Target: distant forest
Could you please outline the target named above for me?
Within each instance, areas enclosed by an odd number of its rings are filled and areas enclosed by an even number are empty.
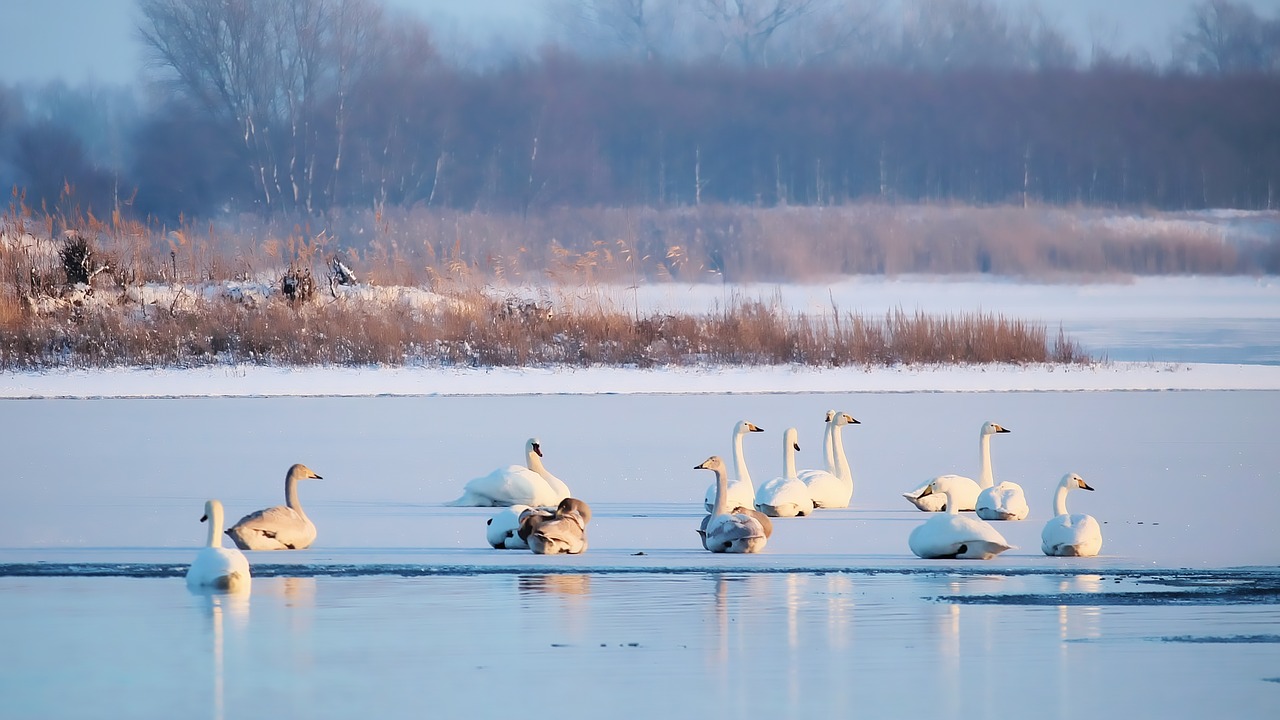
[[[139,35],[153,67],[154,83],[146,88],[0,87],[0,184],[14,188],[13,204],[53,212],[87,211],[166,221],[240,214],[322,217],[334,209],[395,207],[528,214],[563,208],[832,205],[863,201],[1115,206],[1171,209],[1280,207],[1280,17],[1261,17],[1242,2],[1205,0],[1187,16],[1169,66],[1093,48],[1086,59],[1043,17],[1010,15],[989,0],[901,0],[891,13],[882,2],[805,0],[566,0],[553,6],[562,39],[529,56],[468,63],[442,51],[429,27],[374,0],[138,0]]]

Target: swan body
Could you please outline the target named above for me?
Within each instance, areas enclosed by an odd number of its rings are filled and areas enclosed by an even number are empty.
[[[753,508],[747,508],[742,506],[738,506],[728,511],[732,514],[741,514],[753,517],[758,521],[763,529],[766,540],[771,537],[773,530],[773,525],[771,519],[765,514]],[[704,548],[710,550],[711,548],[707,546],[707,537],[706,530],[709,523],[713,516],[709,514],[704,516],[697,531],[703,544]]]
[[[959,515],[958,504],[949,496],[946,501],[947,511],[933,516],[912,531],[908,539],[910,550],[919,557],[927,559],[952,558],[975,559],[990,559],[1012,547],[998,531],[986,521]],[[925,492],[949,495],[956,482],[947,475],[932,482]]]
[[[286,505],[267,508],[247,515],[226,531],[238,548],[245,550],[305,549],[311,545],[317,534],[316,527],[303,510],[298,498],[297,483],[301,480],[323,478],[303,464],[293,464],[286,474],[285,487]]]
[[[1094,491],[1078,474],[1068,472],[1060,481],[1054,496],[1054,517],[1047,521],[1042,531],[1042,551],[1048,556],[1072,556],[1089,557],[1098,555],[1102,544],[1102,536],[1100,526],[1095,518],[1087,514],[1068,514],[1066,504],[1066,497],[1068,492],[1075,489]]]
[[[732,438],[734,473],[729,480],[728,495],[726,499],[727,507],[741,506],[746,507],[753,507],[755,499],[755,489],[746,465],[745,456],[743,452],[742,439],[747,433],[764,432],[761,428],[745,420],[734,424]],[[704,496],[704,507],[708,512],[712,511],[715,501],[716,486],[713,482],[708,488]]]
[[[529,505],[517,504],[501,509],[487,521],[486,530],[486,539],[494,549],[528,549],[528,545],[525,539],[521,538],[518,533],[521,523],[521,515],[526,511],[532,510]]]
[[[770,517],[797,517],[813,514],[814,503],[810,495],[808,486],[797,477],[794,453],[799,450],[796,428],[789,428],[784,432],[783,455],[783,475],[767,482],[756,492],[755,509]]]
[[[756,553],[764,548],[768,538],[762,523],[755,515],[745,512],[730,511],[726,498],[728,494],[728,482],[725,464],[719,456],[713,456],[694,468],[712,470],[716,476],[716,491],[711,514],[704,522],[702,528],[704,548],[714,553]]]
[[[946,478],[953,491],[950,496],[959,506],[959,511],[971,511],[976,509],[978,496],[984,487],[989,487],[993,484],[990,451],[990,437],[996,434],[1009,433],[1010,431],[993,422],[985,422],[980,430],[979,448],[980,454],[980,483],[965,476],[951,474],[940,476],[909,492],[902,494],[905,498],[919,509],[928,512],[938,512],[944,510],[945,496],[939,493],[930,493],[926,491],[933,481]]]
[[[536,554],[580,554],[588,548],[585,529],[590,517],[590,510],[586,503],[575,498],[566,498],[559,503],[552,517],[539,523],[528,537],[529,549]]]
[[[185,576],[187,585],[193,589],[225,591],[231,593],[249,592],[251,584],[250,565],[241,550],[224,548],[221,543],[223,516],[223,508],[219,500],[214,499],[206,501],[204,515],[200,520],[209,522],[208,544],[201,548]]]
[[[465,486],[462,496],[445,504],[457,507],[497,507],[517,505],[540,506],[554,506],[570,494],[568,487],[545,468],[542,461],[541,442],[536,438],[530,438],[526,443],[526,466],[512,465],[497,469],[487,475],[470,480]]]
[[[1029,509],[1022,487],[1016,483],[1005,481],[983,489],[979,493],[975,503],[975,513],[984,520],[1011,521],[1023,520],[1029,515]]]
[[[842,412],[829,411],[824,444],[827,466],[824,470],[806,470],[799,473],[798,478],[807,486],[814,506],[818,508],[848,508],[854,492],[854,483],[850,467],[843,447],[841,430],[844,426],[861,422]]]

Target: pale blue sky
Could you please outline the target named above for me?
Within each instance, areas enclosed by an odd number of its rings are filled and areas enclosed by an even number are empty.
[[[0,28],[4,28],[0,49],[0,83],[24,81],[42,82],[60,78],[75,85],[89,79],[113,83],[131,83],[138,77],[141,61],[140,48],[134,36],[135,8],[133,0],[0,0]],[[1100,31],[1102,40],[1116,44],[1123,50],[1145,48],[1158,63],[1167,57],[1167,42],[1174,26],[1179,23],[1196,0],[997,0],[1011,6],[1037,4],[1085,48],[1092,33]],[[406,8],[430,20],[443,36],[475,33],[483,40],[495,34],[513,37],[543,33],[542,12],[546,0],[386,0],[390,5]],[[1265,14],[1273,16],[1280,11],[1280,0],[1247,0]]]

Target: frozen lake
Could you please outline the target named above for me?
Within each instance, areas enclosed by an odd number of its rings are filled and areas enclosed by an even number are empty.
[[[1280,391],[855,393],[1,400],[0,428],[9,446],[0,521],[0,690],[7,717],[249,717],[269,714],[345,718],[358,714],[508,717],[529,703],[556,701],[560,717],[640,717],[757,711],[797,718],[827,714],[914,717],[1077,717],[1081,714],[1203,716],[1230,706],[1232,717],[1273,717],[1280,704],[1280,546],[1271,502],[1279,456]],[[712,453],[727,455],[732,422],[746,418],[768,430],[746,440],[746,455],[757,484],[778,473],[781,429],[799,427],[802,468],[820,464],[822,413],[838,407],[863,421],[843,434],[858,485],[853,508],[780,522],[764,554],[726,558],[701,551],[694,533],[709,475],[691,468]],[[920,561],[907,551],[906,535],[925,518],[899,496],[940,471],[976,472],[978,425],[989,418],[1014,431],[993,440],[995,474],[1026,487],[1033,516],[1000,528],[1018,548],[988,562]],[[440,507],[472,477],[520,459],[524,438],[540,436],[548,466],[596,509],[586,555],[550,558],[487,548],[483,531],[490,509]],[[219,497],[229,519],[280,501],[283,471],[300,460],[326,478],[301,486],[302,500],[320,531],[310,551],[249,554],[257,576],[248,599],[190,595],[180,579],[205,529],[198,521],[204,498]],[[1045,558],[1037,543],[1052,488],[1067,470],[1081,473],[1098,491],[1071,495],[1071,511],[1093,513],[1103,524],[1103,555],[1089,559]]]

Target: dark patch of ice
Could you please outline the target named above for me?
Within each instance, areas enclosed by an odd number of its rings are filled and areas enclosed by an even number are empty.
[[[1227,636],[1183,636],[1169,636],[1158,638],[1160,642],[1177,643],[1229,644],[1280,644],[1280,635],[1249,635]]]

